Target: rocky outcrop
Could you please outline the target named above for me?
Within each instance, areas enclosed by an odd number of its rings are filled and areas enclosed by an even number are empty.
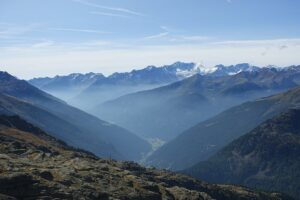
[[[269,193],[253,191],[246,188],[226,185],[214,185],[206,183],[184,175],[163,170],[151,169],[145,168],[133,162],[121,162],[101,159],[89,153],[69,147],[31,125],[30,132],[24,131],[26,121],[22,121],[23,126],[23,130],[19,129],[20,118],[2,116],[1,119],[5,118],[6,123],[0,124],[0,199],[104,199],[137,200],[141,199],[152,200],[171,199],[169,200],[202,199],[206,200],[215,199],[229,200],[240,199],[271,199],[290,199],[278,193]]]

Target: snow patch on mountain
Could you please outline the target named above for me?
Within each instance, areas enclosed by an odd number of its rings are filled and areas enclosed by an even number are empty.
[[[176,71],[176,75],[180,78],[187,78],[192,76],[196,74],[206,75],[207,74],[213,73],[216,69],[215,67],[208,67],[203,65],[199,63],[193,63],[193,67],[187,69],[183,69],[177,68]]]

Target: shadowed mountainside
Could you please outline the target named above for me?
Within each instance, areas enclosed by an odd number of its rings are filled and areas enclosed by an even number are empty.
[[[78,109],[73,107],[58,99],[38,89],[24,81],[18,79],[5,72],[0,72],[0,90],[1,108],[2,112],[10,114],[16,114],[36,125],[40,126],[51,134],[65,141],[69,144],[78,147],[86,149],[96,154],[107,158],[112,157],[116,159],[134,160],[138,160],[146,153],[150,150],[150,146],[148,143],[132,133],[122,128],[99,119]]]
[[[300,199],[300,137],[300,110],[290,110],[287,112],[279,115],[263,123],[245,135],[232,142],[206,161],[203,161],[184,171],[187,173],[210,182],[217,183],[222,183],[244,185],[250,187],[263,189],[271,191],[279,191],[284,192],[298,199]]]
[[[238,104],[258,98],[270,95],[293,88],[300,84],[300,66],[281,70],[273,68],[264,68],[254,71],[246,71],[230,76],[196,75],[178,82],[173,83],[169,85],[151,90],[144,91],[123,96],[114,100],[106,102],[90,110],[90,112],[106,120],[117,124],[137,134],[146,138],[158,138],[167,141],[171,140],[184,131],[202,121],[206,120],[222,111]]]
[[[206,121],[200,123],[184,132],[176,138],[163,146],[156,151],[147,159],[146,164],[152,166],[163,168],[168,168],[178,170],[190,167],[201,161],[205,160],[223,147],[239,137],[245,134],[266,120],[269,119],[278,114],[292,108],[300,108],[300,87],[272,96],[245,103],[227,110]]]
[[[289,197],[276,193],[270,193],[255,191],[242,187],[227,185],[219,185],[209,184],[192,178],[187,176],[166,171],[144,168],[132,162],[120,162],[100,159],[90,153],[75,149],[70,147],[48,135],[40,129],[24,121],[16,116],[2,116],[0,118],[0,148],[1,152],[0,157],[0,198],[5,200],[24,199],[104,199],[102,200],[115,199],[129,200],[140,199],[151,200],[162,199],[185,200],[183,199],[206,200],[218,199],[227,200],[246,200],[250,199],[265,200],[289,200]]]

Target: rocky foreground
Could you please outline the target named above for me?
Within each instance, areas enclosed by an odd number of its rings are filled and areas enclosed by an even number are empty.
[[[140,199],[152,200],[161,199],[193,200],[194,199],[219,199],[224,200],[245,199],[265,200],[274,199],[278,200],[291,198],[277,193],[268,193],[255,191],[242,187],[227,185],[216,185],[210,184],[179,174],[166,171],[145,168],[131,162],[121,162],[101,159],[87,152],[71,148],[62,142],[48,135],[41,130],[15,116],[0,116],[0,199],[104,199],[119,199],[123,200]]]

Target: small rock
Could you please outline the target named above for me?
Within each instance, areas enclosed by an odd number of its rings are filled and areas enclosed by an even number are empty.
[[[41,175],[39,176],[47,180],[52,181],[53,180],[53,176],[51,172],[48,171],[44,171],[42,172],[38,175]]]

